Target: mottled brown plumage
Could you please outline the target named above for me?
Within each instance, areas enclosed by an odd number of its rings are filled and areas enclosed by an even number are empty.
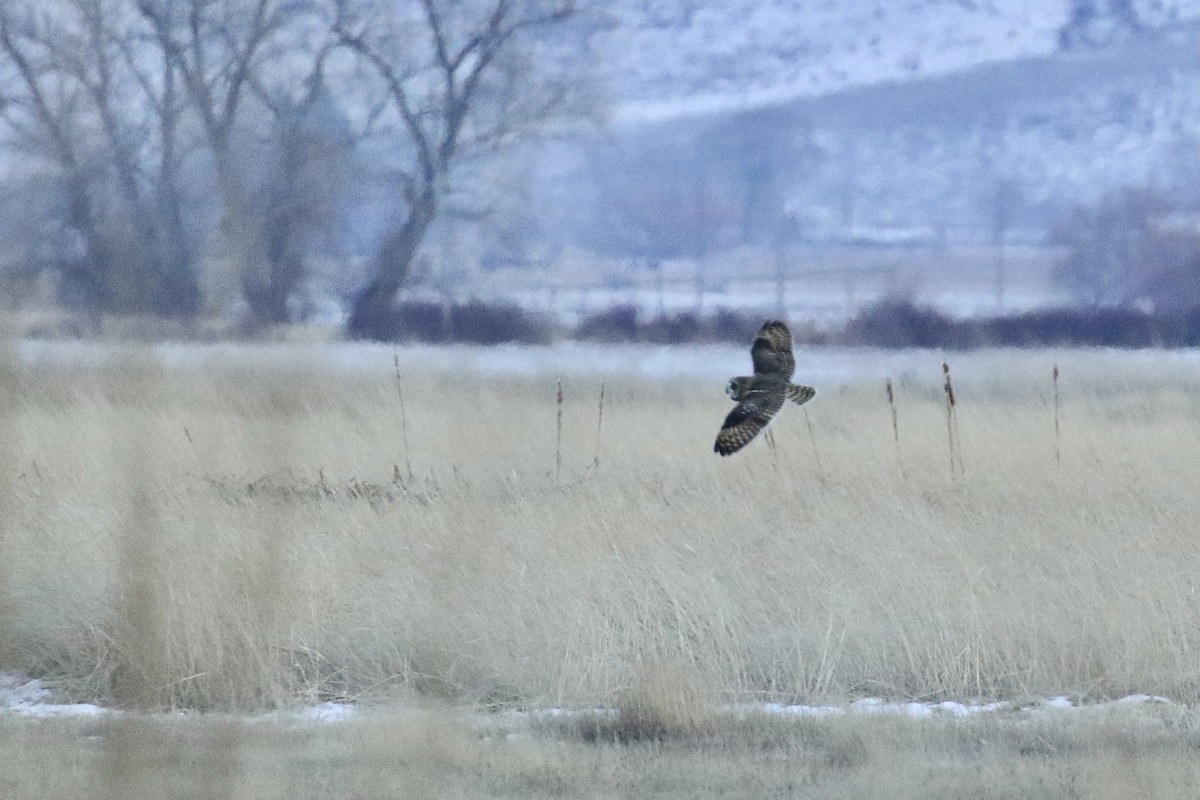
[[[729,381],[726,391],[738,404],[727,416],[716,439],[714,451],[724,456],[738,451],[753,439],[770,421],[788,398],[797,404],[804,404],[816,394],[814,388],[790,383],[795,366],[791,334],[785,323],[778,321],[767,321],[759,331],[751,347],[754,375],[734,377]]]

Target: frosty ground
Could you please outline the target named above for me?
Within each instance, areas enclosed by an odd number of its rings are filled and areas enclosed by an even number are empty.
[[[270,715],[152,714],[57,708],[34,701],[0,714],[0,786],[10,798],[293,798],[430,797],[581,798],[804,797],[833,798],[1063,798],[1193,797],[1200,782],[1194,751],[1200,740],[1194,712],[1157,698],[1131,697],[1117,702],[1080,707],[1063,698],[1016,709],[1004,703],[991,707],[860,701],[849,706],[726,708],[720,725],[683,737],[630,742],[588,736],[578,713],[532,712],[485,713],[405,704],[356,710],[330,706]],[[9,701],[22,692],[38,692],[9,684]]]

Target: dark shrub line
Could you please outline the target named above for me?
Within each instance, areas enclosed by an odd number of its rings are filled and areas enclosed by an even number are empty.
[[[754,333],[762,324],[766,314],[761,311],[741,311],[719,308],[706,315],[690,311],[667,314],[659,314],[643,319],[640,311],[633,305],[616,305],[586,317],[575,327],[572,338],[579,340],[612,343],[640,342],[656,344],[715,343],[747,343],[752,340]],[[805,344],[822,344],[830,342],[830,336],[811,325],[792,326],[793,335],[797,342]]]
[[[1151,312],[1133,308],[1111,307],[1041,309],[1012,315],[957,319],[932,309],[915,305],[907,301],[892,300],[878,303],[863,310],[832,338],[838,344],[899,348],[916,347],[958,349],[997,347],[1101,346],[1118,348],[1185,347],[1200,346],[1200,307],[1187,311]]]
[[[839,330],[826,332],[811,324],[791,326],[797,344],[946,349],[959,350],[986,347],[1098,346],[1128,348],[1200,346],[1200,309],[1156,313],[1129,307],[1051,308],[1010,315],[960,319],[906,300],[892,299],[865,308]],[[550,315],[528,311],[512,304],[473,300],[463,303],[403,302],[375,318],[372,338],[382,341],[483,344],[544,344],[565,338],[591,342],[668,344],[748,342],[769,312],[717,309],[707,315],[691,311],[645,315],[634,305],[616,305],[586,316],[573,328],[560,325]]]
[[[525,310],[513,304],[471,300],[464,303],[442,303],[426,301],[408,301],[397,304],[384,313],[377,313],[372,317],[369,338],[377,341],[406,342],[491,344],[515,343],[544,344],[555,340],[557,332],[555,324],[546,316]]]

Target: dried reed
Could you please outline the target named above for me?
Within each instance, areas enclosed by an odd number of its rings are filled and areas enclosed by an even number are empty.
[[[1054,417],[1055,447],[1056,465],[1061,466],[1061,454],[1060,423],[1059,412],[1060,408],[1059,387],[1059,366],[1055,361],[1052,372]]]
[[[803,410],[807,428],[809,435],[813,453],[814,463],[817,473],[823,477],[824,471],[813,424],[807,408]]]
[[[606,385],[606,381],[602,380],[600,387],[598,405],[598,416],[595,453],[592,465],[595,472],[598,473],[600,462],[603,422],[603,415]]]
[[[946,416],[951,475],[965,474],[959,441],[956,408],[957,404],[950,369],[948,362],[944,360],[942,366],[944,378],[944,390],[946,397]]]
[[[408,482],[413,482],[413,472],[411,463],[409,443],[407,433],[406,410],[403,395],[401,374],[398,353],[394,353],[394,364],[396,384],[400,409],[402,440]],[[398,473],[398,469],[394,469],[394,473]]]
[[[557,484],[561,484],[562,448],[562,428],[564,395],[561,376],[557,380],[556,403],[557,412],[556,417],[556,445],[555,476]]]
[[[898,413],[894,393],[892,380],[889,376],[885,381],[886,393],[889,405],[898,465],[901,478],[905,478],[898,427]]]

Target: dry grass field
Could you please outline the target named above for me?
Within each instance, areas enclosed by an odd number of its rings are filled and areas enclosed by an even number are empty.
[[[923,374],[896,374],[897,443],[882,381],[824,387],[804,409],[785,408],[765,440],[726,460],[710,452],[728,403],[719,385],[608,376],[601,425],[598,379],[566,379],[559,447],[554,376],[495,379],[448,371],[339,368],[319,356],[263,368],[227,355],[170,370],[142,352],[116,350],[109,364],[86,366],[23,363],[10,353],[0,367],[0,667],[43,678],[58,698],[149,711],[196,709],[210,716],[31,722],[0,718],[2,797],[161,797],[749,797],[1130,797],[1127,780],[1147,780],[1161,798],[1196,796],[1196,720],[1184,708],[1075,726],[1048,719],[735,721],[713,714],[717,704],[763,700],[837,703],[864,696],[928,700],[1026,700],[1064,693],[1085,703],[1142,691],[1190,704],[1200,701],[1200,366],[1188,360],[1068,352],[970,355],[955,372],[956,417],[948,424],[937,355]],[[557,729],[512,739],[480,736],[466,709],[615,707],[652,741],[620,745]],[[381,710],[349,725],[315,729],[223,717],[333,699]],[[1062,367],[1057,441],[1051,365]]]

